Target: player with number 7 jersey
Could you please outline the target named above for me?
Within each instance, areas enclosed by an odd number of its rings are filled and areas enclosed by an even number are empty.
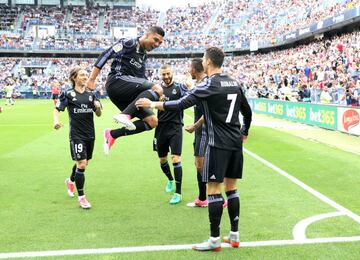
[[[243,135],[247,136],[251,121],[252,111],[238,82],[225,73],[218,73],[210,76],[208,80],[201,85],[199,85],[187,96],[182,99],[174,101],[168,101],[163,104],[165,110],[181,109],[185,109],[194,105],[199,100],[204,110],[205,124],[206,124],[209,141],[209,146],[227,150],[237,150],[242,148],[242,144],[241,140]],[[243,115],[244,120],[242,128],[239,119],[239,112]]]

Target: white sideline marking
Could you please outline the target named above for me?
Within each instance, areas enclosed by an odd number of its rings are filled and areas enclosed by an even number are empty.
[[[274,240],[264,241],[244,242],[240,242],[240,247],[250,247],[271,246],[277,246],[294,245],[311,244],[330,243],[351,242],[360,241],[360,236],[354,236],[352,237],[338,237],[320,238],[316,238],[306,239],[301,241],[291,240]]]
[[[359,216],[348,209],[340,205],[334,201],[307,185],[291,175],[279,168],[268,161],[264,159],[250,151],[244,148],[244,152],[246,153],[257,160],[261,162],[278,173],[282,175],[291,181],[310,193],[322,201],[341,212],[353,219],[355,221],[360,224],[360,216]]]
[[[293,233],[294,240],[296,240],[301,241],[306,240],[306,228],[311,224],[317,221],[322,220],[328,218],[340,216],[344,216],[346,214],[343,212],[330,212],[332,213],[328,213],[316,215],[302,220],[294,226]]]
[[[187,250],[192,248],[193,244],[187,245],[174,245],[152,246],[125,247],[113,248],[82,249],[57,250],[47,251],[27,252],[5,253],[0,253],[0,259],[12,258],[27,257],[34,257],[57,256],[80,255],[104,254],[125,253],[145,252],[164,251]],[[272,246],[300,245],[307,244],[337,243],[346,242],[351,242],[360,241],[360,236],[353,237],[339,237],[317,238],[306,239],[302,241],[290,240],[272,240],[264,241],[242,242],[240,243],[240,247],[249,247]],[[222,243],[221,245],[224,249],[230,247],[229,244]]]

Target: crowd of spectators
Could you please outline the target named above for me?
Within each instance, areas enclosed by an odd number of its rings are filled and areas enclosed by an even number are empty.
[[[106,31],[110,31],[111,26],[115,25],[122,26],[136,26],[136,23],[131,22],[131,19],[133,15],[133,9],[128,9],[119,8],[115,9],[110,9],[106,11],[105,19],[104,24],[104,28]]]
[[[175,7],[168,9],[161,21],[159,11],[150,9],[144,10],[134,7],[129,9],[102,7],[71,7],[66,8],[54,7],[25,7],[20,10],[16,9],[17,14],[22,14],[23,19],[22,24],[23,34],[19,34],[20,40],[13,38],[11,43],[0,41],[0,48],[28,48],[21,39],[32,39],[25,33],[31,24],[40,24],[55,25],[56,34],[42,39],[40,44],[36,44],[32,47],[48,48],[75,49],[79,46],[79,50],[88,49],[98,50],[115,41],[112,27],[136,27],[138,34],[142,34],[144,29],[161,22],[166,32],[165,41],[159,50],[200,50],[210,45],[216,45],[230,49],[234,48],[249,47],[249,41],[254,40],[261,42],[276,43],[276,36],[283,35],[292,31],[322,20],[330,16],[334,16],[354,7],[360,5],[360,0],[334,0],[324,1],[312,0],[306,1],[292,0],[288,1],[280,0],[250,1],[228,0],[219,0],[195,6],[189,4],[184,7]],[[10,8],[6,10],[14,10]]]
[[[48,58],[22,59],[14,58],[0,58],[0,97],[3,92],[3,90],[6,85],[10,83],[14,86],[14,92],[27,97],[26,93],[31,93],[34,98],[50,98],[51,86],[51,82],[55,80],[59,81],[62,90],[72,87],[68,77],[72,67],[76,66],[80,66],[90,72],[94,63],[95,63],[96,59],[86,59],[64,58],[60,59]],[[106,64],[97,79],[97,91],[101,97],[105,93],[104,86],[107,75],[110,70],[110,64]],[[14,70],[16,65],[18,65],[18,69]]]
[[[14,33],[8,34],[3,33],[2,35],[1,33],[0,44],[0,48],[11,49],[31,49],[33,45],[34,39],[32,36],[29,36],[25,37],[19,34]]]
[[[360,32],[357,31],[328,39],[322,40],[281,51],[272,52],[265,54],[248,55],[235,57],[228,59],[226,67],[230,74],[234,75],[238,80],[242,82],[250,97],[255,97],[296,101],[324,103],[334,103],[344,105],[359,105],[358,97],[360,86],[358,79],[359,75],[360,59]],[[349,100],[349,94],[353,95],[352,100]]]
[[[25,32],[28,23],[34,24],[49,25],[54,25],[56,29],[60,29],[61,27],[64,23],[66,13],[66,9],[58,7],[46,7],[42,6],[36,7],[25,6],[23,11],[22,11],[24,15],[23,18],[21,27],[22,27]]]
[[[0,30],[5,30],[9,28],[12,29],[14,29],[15,22],[18,16],[19,12],[19,8],[15,7],[10,7],[6,5],[1,5],[0,8]]]
[[[100,41],[98,38],[94,37],[79,36],[73,37],[64,37],[58,38],[54,36],[50,36],[39,39],[38,48],[41,49],[67,50],[79,51],[80,50],[103,50],[107,48],[112,45],[115,39],[109,38],[105,38]]]
[[[189,4],[184,7],[174,7],[167,10],[166,15],[166,19],[164,25],[165,31],[169,34],[194,34],[203,30],[210,21],[210,20],[214,15],[216,10],[220,3],[213,2],[205,3],[197,6],[193,6]]]
[[[360,57],[360,30],[345,34],[328,39],[319,40],[312,43],[280,51],[275,51],[265,54],[254,54],[232,57],[225,57],[224,70],[235,77],[243,86],[248,97],[253,97],[294,101],[311,102],[329,104],[352,105],[359,106],[360,83],[359,79]],[[51,70],[46,73],[35,73],[29,77],[23,74],[18,77],[24,85],[30,86],[35,79],[39,86],[47,85],[54,77],[61,82],[67,82],[67,76],[70,68],[75,65],[79,65],[90,71],[95,59],[47,59],[52,63]],[[177,79],[183,80],[187,71],[190,59],[161,59],[149,58],[148,63],[148,77],[152,80],[158,81],[159,69],[162,64],[167,63],[174,67]],[[9,71],[20,60],[12,59],[1,60],[2,67],[4,67],[2,80],[9,75]],[[99,91],[104,91],[104,85],[110,64],[107,64],[106,68],[102,70],[102,74],[98,78]]]
[[[97,32],[99,19],[100,14],[104,11],[100,8],[93,8],[89,9],[85,7],[73,7],[70,9],[71,13],[69,21],[64,24],[62,29],[68,34],[72,35],[73,34],[93,34]]]
[[[295,101],[359,105],[358,99],[360,86],[358,79],[360,64],[360,31],[354,32],[315,41],[311,43],[280,51],[275,51],[265,54],[253,54],[226,58],[224,69],[241,82],[249,97],[255,97]],[[307,24],[323,19],[328,15],[333,15],[360,3],[360,0],[349,1],[339,0],[332,0],[325,3],[313,0],[306,2],[295,0],[286,2],[278,0],[244,2],[240,1],[225,1],[222,6],[214,3],[192,7],[169,9],[165,18],[164,26],[167,33],[163,48],[173,48],[183,50],[185,46],[190,46],[194,49],[203,50],[205,46],[213,45],[238,44],[247,37],[253,37],[252,33],[276,30],[291,30],[295,28],[290,26],[301,26],[303,22]],[[91,15],[87,15],[86,9],[71,9],[70,23],[78,24],[78,20],[85,16],[96,22],[90,26],[88,32],[93,32],[98,25],[98,19],[100,15],[104,15],[104,28],[114,26],[113,20],[133,22],[138,25],[144,23],[143,28],[147,25],[155,24],[159,17],[159,13],[152,10],[128,9],[99,9]],[[48,82],[55,78],[61,82],[67,82],[68,69],[76,63],[90,70],[94,60],[78,59],[49,59],[51,64],[50,71],[39,70],[34,69],[30,75],[22,71],[14,77],[15,83],[19,85],[21,90],[27,90],[35,83],[40,88],[48,86]],[[111,38],[81,35],[62,37],[51,36],[37,40],[38,47],[42,49],[74,50],[87,49],[96,49],[101,50],[112,44],[116,40]],[[150,78],[158,80],[158,70],[162,63],[170,63],[177,71],[177,75],[186,75],[188,59],[166,60],[149,59],[148,74]],[[15,33],[1,35],[0,46],[7,46],[15,48],[32,48],[34,44],[33,37],[26,37]],[[34,12],[31,19],[42,17],[42,22],[61,21],[65,21],[67,14],[58,8],[48,10],[40,8]],[[0,59],[3,71],[0,83],[6,79],[14,66],[19,63],[20,59]],[[213,30],[207,35],[201,24],[208,24],[216,12],[221,13],[216,17],[214,28],[224,28],[221,30]],[[251,29],[244,30],[245,35],[231,33],[238,25],[243,23]],[[99,78],[99,90],[103,91],[103,87],[108,70],[108,66]],[[257,27],[248,26],[250,16],[256,23]],[[201,19],[189,20],[197,13]],[[325,10],[331,13],[319,14]],[[42,15],[42,12],[48,12],[48,16]],[[278,10],[279,4],[285,7]],[[187,9],[189,17],[184,16]],[[25,21],[30,18],[24,14]],[[136,21],[142,17],[142,23]]]

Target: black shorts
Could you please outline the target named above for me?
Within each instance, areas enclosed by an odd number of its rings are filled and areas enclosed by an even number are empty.
[[[96,140],[71,140],[70,142],[70,146],[71,156],[74,161],[86,160],[90,160],[92,157],[94,146],[94,141]]]
[[[226,150],[213,147],[207,146],[206,150],[204,166],[203,173],[203,181],[210,182],[214,182],[223,183],[224,177],[238,179],[242,179],[243,163],[243,154],[242,149],[238,150]]]
[[[154,151],[157,151],[159,157],[166,157],[169,151],[169,147],[170,147],[172,155],[176,155],[181,156],[182,150],[182,138],[183,140],[182,125],[180,124],[160,124],[156,127],[155,132],[153,146]]]
[[[199,134],[195,133],[195,137],[193,145],[194,149],[194,156],[197,156],[204,157],[205,155],[206,148],[208,144],[207,135],[205,134]]]
[[[59,94],[52,94],[52,99],[54,100],[59,99]]]
[[[118,76],[110,75],[107,80],[105,87],[108,95],[111,101],[118,107],[121,112],[131,103],[136,99],[138,95],[144,91],[151,89],[154,84],[150,82],[143,78],[139,78],[130,76]],[[150,109],[139,109],[133,116],[137,117],[141,119],[145,118],[149,116],[154,115],[153,111]]]

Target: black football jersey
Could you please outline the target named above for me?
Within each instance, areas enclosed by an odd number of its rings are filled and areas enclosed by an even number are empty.
[[[95,67],[101,69],[109,59],[113,59],[111,70],[109,75],[118,76],[126,75],[141,78],[146,78],[145,73],[145,64],[147,57],[146,51],[140,46],[139,39],[137,38],[135,39],[121,39],[115,44],[100,55],[95,63]]]
[[[181,99],[176,101],[168,101],[164,103],[164,110],[170,110],[185,109],[194,105],[200,101],[204,111],[204,116],[207,130],[207,134],[210,146],[222,149],[231,150],[237,150],[242,148],[242,135],[247,135],[250,127],[252,115],[251,109],[241,88],[237,81],[225,74],[220,73],[212,75],[203,85],[197,85],[193,91],[189,92],[189,94]],[[240,112],[243,116],[243,126],[241,129],[240,118],[239,120]]]
[[[56,107],[57,111],[63,111],[67,108],[69,116],[69,123],[70,131],[69,135],[71,140],[84,140],[95,139],[95,131],[94,126],[93,113],[96,109],[94,103],[97,99],[92,92],[84,91],[82,94],[73,89],[69,89],[62,92],[59,97],[59,101]]]
[[[168,86],[163,83],[162,82],[163,92],[165,97],[165,101],[173,100],[177,100],[181,98],[186,95],[188,91],[187,87],[183,84],[175,82],[174,82],[169,86]],[[158,114],[158,119],[159,123],[166,123],[183,124],[183,110],[161,111],[159,109]]]

